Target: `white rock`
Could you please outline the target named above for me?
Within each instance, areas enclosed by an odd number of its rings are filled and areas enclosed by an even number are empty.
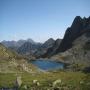
[[[33,84],[34,84],[38,86],[40,86],[40,84],[38,80],[33,80]]]
[[[24,85],[24,89],[27,90],[27,85]]]
[[[62,82],[62,80],[60,79],[57,80],[53,82],[53,86],[54,88],[57,84],[61,84]]]
[[[39,80],[33,80],[33,84],[36,84],[38,81]]]
[[[81,81],[80,80],[80,84],[83,84],[85,82]]]
[[[18,76],[16,79],[16,84],[19,88],[22,84],[21,76]]]

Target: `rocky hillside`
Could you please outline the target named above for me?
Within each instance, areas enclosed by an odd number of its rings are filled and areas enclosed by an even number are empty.
[[[72,44],[74,41],[75,40],[82,35],[87,32],[90,32],[90,17],[88,18],[84,18],[86,17],[82,18],[80,16],[76,16],[76,17],[73,22],[71,26],[72,27],[69,27],[66,31],[63,39],[59,47],[56,51],[56,53],[61,52],[63,52],[67,50],[72,47]]]
[[[52,47],[53,43],[54,45],[55,40],[52,38],[49,39],[43,43],[42,48],[47,48],[45,49]]]
[[[57,50],[62,40],[63,39],[57,39],[52,45],[52,46],[47,49],[46,53],[41,56],[43,57],[47,57],[48,56],[49,57],[55,54],[56,50]]]
[[[59,44],[59,48],[55,51],[58,52],[52,56],[53,59],[58,60],[62,62],[68,63],[72,65],[75,64],[79,64],[81,68],[81,66],[88,67],[90,67],[90,17],[88,18],[83,18],[82,20],[82,18],[78,16],[79,17],[76,17],[71,27],[68,29],[67,30],[63,39],[60,45]]]
[[[40,57],[46,53],[49,48],[50,48],[54,45],[55,41],[53,38],[51,38],[49,39],[42,44],[41,47],[39,47],[35,53],[34,53],[36,57]]]
[[[15,72],[13,73],[20,72],[27,72],[32,73],[34,70],[34,66],[32,64],[28,64],[26,59],[23,59],[25,58],[19,55],[15,52],[8,49],[0,43],[0,72],[3,73],[4,72],[5,73],[9,72],[7,73],[11,73]]]
[[[29,42],[25,42],[22,46],[17,49],[17,51],[19,54],[23,54],[25,55],[32,54],[30,55],[34,54],[37,49],[41,47],[41,44],[39,43],[33,44]]]
[[[49,48],[45,54],[46,55],[42,55],[45,57],[50,56],[57,54],[61,52],[65,52],[66,51],[74,46],[74,41],[76,40],[83,35],[90,32],[90,17],[86,18],[85,17],[83,18],[79,17],[81,16],[76,16],[71,26],[72,27],[67,28],[67,29],[65,33],[64,38],[61,40],[56,40],[53,46]],[[78,42],[81,43],[81,41]],[[89,38],[88,36],[87,39]],[[75,45],[77,45],[76,43]]]
[[[90,32],[88,32],[82,35],[73,42],[72,45],[73,45],[72,48],[69,49],[64,52],[59,53],[52,57],[54,58],[54,57],[59,60],[59,59],[67,62],[71,63],[79,61],[81,62],[81,61],[85,62],[89,62],[90,64]]]

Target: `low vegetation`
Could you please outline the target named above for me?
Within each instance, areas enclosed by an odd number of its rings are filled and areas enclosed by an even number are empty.
[[[39,73],[35,74],[37,73],[33,74],[35,73],[31,74],[27,73],[0,73],[0,87],[3,88],[1,87],[6,87],[11,88],[16,87],[16,83],[17,77],[20,77],[20,80],[17,81],[20,81],[19,84],[19,85],[18,89],[21,90],[90,90],[90,74],[85,74],[81,72],[71,72],[59,71],[55,71],[53,72]],[[22,82],[21,84],[20,82],[21,82]]]

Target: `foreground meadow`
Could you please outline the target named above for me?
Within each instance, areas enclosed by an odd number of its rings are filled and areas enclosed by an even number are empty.
[[[90,74],[86,74],[81,72],[74,72],[66,71],[68,72],[62,71],[54,71],[56,72],[52,72],[38,73],[31,73],[33,74],[25,73],[0,73],[0,88],[6,87],[7,88],[14,88],[16,85],[16,79],[17,77],[21,77],[20,81],[19,79],[17,83],[19,84],[18,89],[19,90],[90,90]]]

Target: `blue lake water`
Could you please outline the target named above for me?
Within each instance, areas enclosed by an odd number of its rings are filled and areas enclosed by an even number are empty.
[[[43,70],[50,70],[63,69],[64,68],[64,64],[59,62],[47,60],[42,60],[38,59],[38,60],[31,61],[31,63],[35,65],[39,68]]]

